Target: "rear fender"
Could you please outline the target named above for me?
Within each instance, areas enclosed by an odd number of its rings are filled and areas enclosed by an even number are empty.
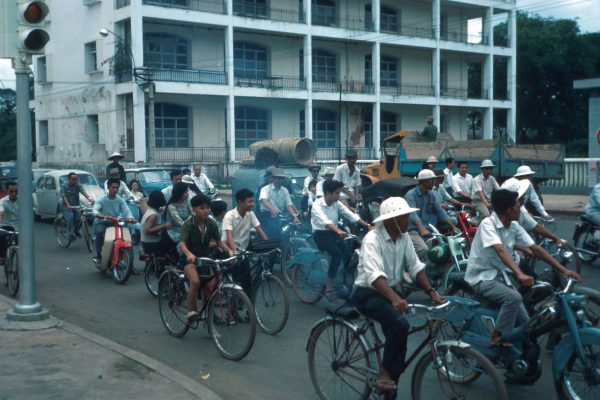
[[[555,382],[558,382],[566,365],[573,354],[577,352],[576,347],[575,338],[569,333],[563,337],[554,352],[553,363],[553,377]],[[582,346],[600,344],[600,329],[593,327],[587,327],[578,329],[581,340]]]
[[[118,262],[120,249],[127,248],[132,248],[132,244],[133,243],[122,240],[115,240],[113,244],[113,249],[112,262],[111,266],[116,266]]]
[[[575,227],[575,229],[573,235],[573,241],[575,241],[578,236],[584,232],[589,229],[591,229],[591,225],[589,223],[585,222],[579,222]]]

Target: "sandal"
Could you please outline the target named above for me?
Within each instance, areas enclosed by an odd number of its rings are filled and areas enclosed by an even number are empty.
[[[397,386],[395,382],[389,378],[383,379],[379,378],[381,379],[377,379],[374,385],[377,389],[383,392],[393,392],[398,390]]]
[[[186,319],[188,323],[189,324],[193,322],[196,318],[198,316],[198,312],[196,311],[189,311],[186,315]]]
[[[330,302],[334,302],[340,298],[336,290],[334,289],[327,291],[324,293],[324,297]]]

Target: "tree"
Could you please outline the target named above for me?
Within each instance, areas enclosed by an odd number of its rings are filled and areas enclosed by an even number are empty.
[[[10,89],[0,89],[0,132],[2,133],[0,136],[0,161],[16,160],[16,93]]]

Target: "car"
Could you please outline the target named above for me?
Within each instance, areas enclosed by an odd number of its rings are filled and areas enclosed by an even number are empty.
[[[180,166],[173,166],[171,167],[149,167],[130,169],[125,169],[126,179],[128,184],[133,180],[137,180],[141,186],[146,195],[156,190],[161,190],[170,185],[171,185],[170,172],[175,169],[180,169]]]
[[[67,182],[67,175],[72,172],[77,173],[79,182],[94,200],[105,194],[103,190],[99,185],[98,181],[95,176],[85,171],[68,169],[70,170],[52,170],[42,175],[37,181],[33,197],[33,207],[34,217],[38,220],[42,218],[55,218],[60,209],[61,199],[60,191],[62,186]],[[80,201],[82,205],[86,205],[90,203],[84,196],[80,194]]]
[[[17,170],[15,162],[7,162],[0,164],[0,198],[6,196],[6,183],[13,181],[16,182],[17,180]]]
[[[36,186],[37,182],[41,176],[45,175],[44,174],[53,170],[52,168],[33,168],[32,171],[33,178],[32,181],[32,191],[35,191]]]

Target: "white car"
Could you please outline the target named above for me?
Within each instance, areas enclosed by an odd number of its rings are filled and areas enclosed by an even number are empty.
[[[60,192],[62,187],[67,181],[68,174],[72,172],[76,173],[78,177],[78,182],[93,199],[97,199],[105,193],[100,186],[95,176],[88,172],[80,170],[52,170],[41,176],[37,181],[33,195],[33,199],[34,215],[36,219],[47,218],[55,218],[60,206],[62,199]],[[80,202],[82,206],[90,203],[84,196],[80,194]]]

